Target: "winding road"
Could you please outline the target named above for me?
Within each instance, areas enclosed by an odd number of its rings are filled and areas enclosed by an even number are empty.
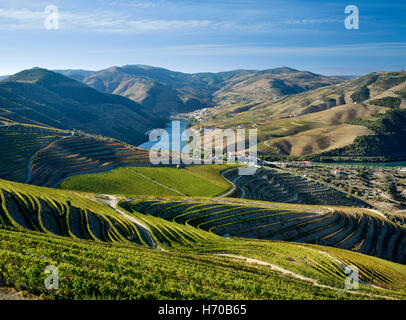
[[[152,248],[164,251],[164,249],[157,244],[154,239],[149,229],[145,224],[133,217],[129,215],[123,211],[118,208],[118,203],[120,199],[118,197],[111,195],[103,195],[95,198],[100,201],[109,206],[117,212],[122,215],[127,219],[134,223],[142,234],[146,240],[147,244]]]
[[[223,254],[213,254],[216,256],[220,256],[235,259],[243,260],[248,263],[253,263],[269,267],[273,270],[277,271],[283,274],[288,275],[300,280],[309,282],[318,287],[332,290],[340,292],[345,293],[360,295],[364,295],[376,298],[388,299],[392,300],[396,300],[395,298],[387,296],[360,292],[343,289],[338,288],[326,285],[320,284],[315,279],[303,276],[278,266],[265,261],[260,260],[239,255],[231,254]],[[327,253],[319,250],[320,253],[325,254],[330,258],[339,263],[340,266],[345,269],[346,265],[341,262]],[[371,285],[359,280],[360,283],[366,285],[370,286],[376,289],[380,289],[384,290],[386,289],[373,285]]]

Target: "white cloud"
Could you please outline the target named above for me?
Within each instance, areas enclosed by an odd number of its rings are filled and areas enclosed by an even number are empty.
[[[217,26],[211,20],[201,20],[197,19],[185,20],[155,19],[133,19],[128,15],[113,11],[97,10],[99,11],[83,12],[60,11],[60,28],[64,30],[75,30],[99,32],[134,33],[161,31],[167,31],[183,29],[189,30],[192,29],[207,28],[211,26]],[[46,16],[45,12],[41,11],[34,11],[26,9],[21,10],[9,9],[0,9],[0,30],[33,30],[43,28],[43,23]]]
[[[4,9],[0,8],[0,18],[10,19],[20,21],[35,21],[39,19],[41,19],[45,17],[45,12],[26,10],[28,9]]]
[[[129,21],[128,24],[130,30],[137,31],[155,31],[174,30],[194,28],[206,28],[213,24],[208,20],[135,20],[133,21]]]
[[[129,34],[133,34],[157,32],[168,32],[182,30],[187,32],[203,30],[220,31],[246,33],[260,33],[272,30],[276,30],[278,23],[264,22],[242,23],[238,23],[234,21],[214,21],[207,19],[176,19],[152,18],[148,19],[142,18],[135,18],[129,14],[130,10],[107,10],[100,9],[91,11],[75,11],[59,10],[59,25],[61,30],[78,30],[84,32],[103,32]],[[18,9],[0,9],[0,30],[39,30],[44,29],[44,21],[46,17],[46,13],[40,10]],[[128,5],[137,6],[140,8],[154,6],[162,2],[140,2],[131,3],[117,3],[117,5],[122,7]]]
[[[244,55],[295,56],[302,56],[306,55],[311,56],[389,56],[406,55],[406,42],[400,42],[398,43],[369,43],[327,46],[303,47],[277,47],[269,45],[248,44],[238,45],[230,45],[212,44],[196,45],[174,46],[162,48],[166,54],[179,55]]]
[[[142,10],[159,6],[164,7],[165,0],[150,1],[146,0],[132,1],[117,1],[113,0],[110,4],[110,9],[85,10],[77,11],[59,9],[60,20],[59,23],[61,30],[78,30],[84,32],[103,32],[131,34],[184,30],[188,32],[203,30],[220,31],[236,33],[254,34],[265,33],[279,33],[284,24],[300,25],[309,24],[337,22],[333,19],[316,19],[288,20],[283,23],[277,20],[273,21],[254,21],[248,22],[228,20],[223,21],[193,18],[188,19],[140,18],[140,16],[146,16]],[[0,30],[39,30],[44,29],[44,21],[46,17],[45,8],[37,5],[35,9],[14,9],[10,8],[6,9],[0,9]]]
[[[343,19],[292,19],[285,21],[286,24],[297,25],[310,25],[317,24],[336,23],[342,23],[343,21]]]
[[[132,1],[124,2],[126,1],[113,2],[112,4],[119,6],[123,6],[139,8],[142,9],[153,8],[164,4],[164,1],[160,0],[157,0],[153,1]]]

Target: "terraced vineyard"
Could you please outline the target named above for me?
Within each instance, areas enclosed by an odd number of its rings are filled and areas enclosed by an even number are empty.
[[[0,180],[0,197],[1,201],[0,216],[1,228],[13,228],[19,230],[30,230],[72,238],[109,242],[133,242],[141,244],[147,243],[145,234],[138,227],[110,208],[100,204],[83,195],[67,191],[53,190]]]
[[[180,224],[190,226],[226,237],[234,237],[251,238],[267,240],[280,240],[292,242],[311,243],[350,250],[406,264],[406,229],[399,226],[384,218],[365,209],[354,209],[346,207],[339,207],[329,208],[317,206],[290,205],[273,203],[269,204],[264,203],[240,204],[227,201],[159,200],[147,200],[123,201],[122,206],[132,213],[139,212],[145,215],[157,217]]]
[[[68,137],[57,140],[38,152],[33,158],[31,168],[31,178],[29,183],[42,186],[54,187],[68,177],[81,174],[102,172],[107,171],[120,166],[150,166],[149,154],[147,150],[140,149],[128,146],[121,143],[100,138],[88,137]]]
[[[346,264],[356,260],[362,271],[361,278],[370,280],[369,274],[375,274],[373,282],[389,289],[380,289],[362,284],[355,294],[341,289],[345,275],[338,263],[315,249],[282,244],[281,257],[286,258],[292,257],[289,251],[302,252],[296,259],[307,257],[303,264],[302,273],[314,276],[321,282],[334,284],[338,287],[312,285],[309,281],[286,275],[267,266],[247,263],[240,259],[218,255],[192,252],[186,253],[159,251],[136,245],[99,243],[45,235],[35,232],[24,232],[8,230],[0,230],[0,267],[3,283],[31,292],[44,298],[73,299],[373,299],[396,298],[401,299],[405,297],[405,279],[403,266],[392,264],[373,266],[374,261],[358,256],[347,258]],[[59,289],[52,291],[44,290],[44,277],[42,271],[49,265],[57,265],[59,273]],[[260,252],[275,252],[276,247],[252,243],[238,243],[245,246],[246,254],[256,255]],[[224,243],[218,242],[211,249],[219,248]],[[236,252],[243,251],[236,246],[232,251]],[[272,261],[272,254],[268,254],[268,259]],[[293,269],[293,263],[286,260]],[[222,252],[231,251],[230,247]],[[321,264],[326,267],[320,269]]]
[[[99,87],[92,88],[58,73],[38,68],[22,71],[0,83],[0,301],[10,292],[38,299],[204,299],[250,300],[263,299],[406,299],[406,173],[402,170],[391,172],[373,169],[318,168],[300,160],[322,161],[331,160],[401,160],[406,156],[401,142],[406,138],[405,72],[376,72],[350,81],[328,78],[288,68],[258,71],[242,70],[214,74],[202,73],[187,75],[147,66],[138,65],[111,68],[95,73],[84,70],[59,71]],[[189,119],[188,125],[202,133],[215,129],[257,128],[259,165],[254,175],[238,175],[240,164],[188,165],[153,165],[148,150],[135,147],[145,139],[144,133],[163,126],[172,118]],[[57,266],[58,287],[50,289],[46,286],[50,266]],[[204,153],[218,153],[216,148],[201,146]],[[177,131],[174,126],[170,134],[173,148]],[[164,117],[153,113],[157,101]],[[237,147],[244,146],[244,137],[237,142]],[[116,95],[122,93],[135,101]],[[288,163],[267,162],[277,159]],[[252,141],[246,136],[245,147]],[[224,145],[233,147],[228,138]],[[117,89],[104,91],[103,86]]]
[[[213,227],[198,220],[203,217],[202,213],[211,208],[211,216],[223,217],[225,213],[240,209],[242,216],[263,210],[277,214],[293,214],[306,206],[264,203],[251,201],[252,207],[241,205],[246,200],[187,198],[191,201],[177,200],[159,201],[151,199],[121,202],[123,206],[152,214],[148,215],[135,212],[131,216],[148,227],[146,232],[124,214],[103,203],[107,199],[102,196],[46,188],[0,180],[1,191],[0,264],[1,284],[25,290],[45,298],[84,299],[88,298],[121,299],[385,299],[406,297],[406,266],[353,252],[334,248],[281,241],[267,241],[239,238],[228,239],[206,231]],[[346,275],[344,267],[351,264],[359,267],[361,283],[359,289],[354,292],[342,290]],[[58,265],[60,288],[55,291],[44,290],[44,270],[47,265]],[[149,248],[146,233],[151,234],[161,250]],[[326,215],[323,208],[315,206],[305,209],[321,216]],[[248,257],[255,263],[245,262]],[[216,218],[209,221],[216,225]],[[187,215],[176,215],[183,211]]]
[[[20,182],[26,182],[28,175],[28,165],[31,158],[37,151],[45,147],[50,143],[58,139],[65,134],[63,131],[50,129],[44,127],[16,125],[7,125],[3,126],[0,126],[0,147],[1,151],[0,172],[0,178]]]
[[[368,204],[360,200],[340,191],[318,181],[277,169],[270,169],[265,167],[261,167],[256,171],[255,175],[239,176],[237,170],[231,170],[224,176],[238,186],[239,191],[234,194],[234,196],[250,199],[288,203],[296,203],[322,205],[355,206],[358,207],[369,207]]]

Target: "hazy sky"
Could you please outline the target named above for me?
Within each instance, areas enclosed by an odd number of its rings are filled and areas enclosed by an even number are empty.
[[[263,69],[284,66],[330,75],[341,74],[363,74],[375,71],[406,69],[406,0],[369,1],[252,0],[198,0],[123,0],[48,0],[0,0],[0,74],[5,75],[36,66],[52,69],[79,68],[97,70],[117,65],[136,64],[146,64],[186,72],[222,71],[236,69]],[[349,15],[344,12],[346,5],[356,5],[359,10],[359,30],[349,30],[345,29],[344,20]],[[49,5],[56,5],[59,11],[59,30],[48,30],[44,25],[47,15],[44,9]]]

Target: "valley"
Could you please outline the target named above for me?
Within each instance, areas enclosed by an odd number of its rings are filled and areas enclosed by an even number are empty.
[[[98,71],[29,69],[0,80],[0,146],[2,153],[0,168],[0,280],[6,296],[45,300],[60,299],[178,300],[191,299],[255,300],[285,299],[406,300],[406,231],[404,150],[406,72],[378,72],[354,79],[323,76],[286,67],[263,70],[237,70],[228,72],[187,74],[143,65],[131,65]],[[199,131],[204,128],[258,129],[258,162],[252,175],[241,174],[239,169],[248,163],[217,163],[197,165],[152,165],[146,133],[155,128],[168,127],[168,120],[177,116],[186,119],[182,128],[191,127]],[[44,288],[44,268],[50,265],[58,266],[60,286],[56,291]],[[359,277],[357,290],[345,287],[348,268],[356,266]],[[387,160],[398,161],[397,167],[383,166]],[[381,166],[372,166],[376,160]]]

